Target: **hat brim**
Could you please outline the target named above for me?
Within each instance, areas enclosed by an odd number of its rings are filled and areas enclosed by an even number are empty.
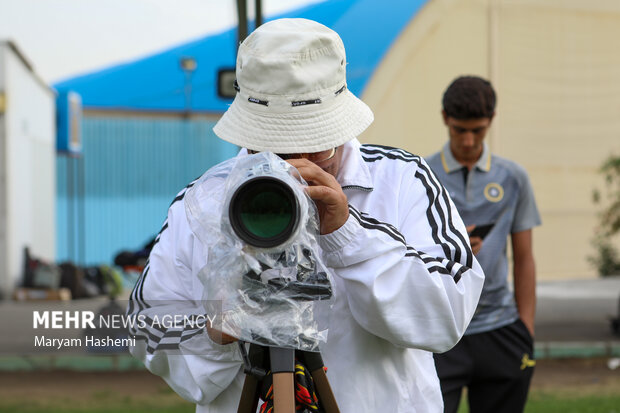
[[[229,108],[213,128],[216,135],[224,140],[244,148],[257,151],[270,151],[276,153],[313,153],[337,147],[359,136],[374,121],[374,115],[368,106],[346,89],[326,107],[319,104],[304,108],[298,112],[272,113],[247,110],[247,102],[239,102],[243,98],[238,94]]]

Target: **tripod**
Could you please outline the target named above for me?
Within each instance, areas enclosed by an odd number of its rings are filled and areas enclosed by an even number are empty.
[[[310,372],[313,379],[320,405],[326,413],[340,413],[324,370],[324,364],[320,353],[277,347],[267,347],[255,344],[250,344],[249,352],[246,351],[244,342],[238,341],[245,365],[244,370],[246,376],[239,403],[237,413],[255,413],[257,408],[260,390],[259,382],[268,374],[266,368],[268,359],[273,381],[274,413],[295,413],[295,386],[294,382],[295,362],[295,355],[304,363]]]

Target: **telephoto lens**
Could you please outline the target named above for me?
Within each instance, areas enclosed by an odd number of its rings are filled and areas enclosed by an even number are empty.
[[[260,248],[271,248],[281,245],[291,237],[297,228],[300,218],[300,206],[294,191],[287,183],[273,176],[258,176],[247,181],[238,187],[231,199],[229,207],[229,215],[231,226],[238,237],[247,244]]]

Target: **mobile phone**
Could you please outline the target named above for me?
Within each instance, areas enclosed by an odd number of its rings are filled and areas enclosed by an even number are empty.
[[[471,237],[478,237],[482,239],[484,239],[496,223],[488,223],[490,224],[476,225],[476,226],[469,235]]]

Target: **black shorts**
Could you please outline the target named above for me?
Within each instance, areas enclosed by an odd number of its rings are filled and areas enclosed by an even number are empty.
[[[457,413],[463,387],[467,387],[470,413],[498,412],[521,413],[524,408],[535,363],[533,355],[533,338],[521,320],[495,330],[464,336],[454,348],[445,353],[434,355],[435,363],[440,380],[446,413]]]

